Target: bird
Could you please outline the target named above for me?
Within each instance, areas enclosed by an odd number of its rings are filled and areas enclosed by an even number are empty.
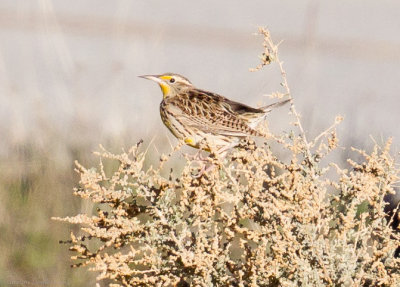
[[[158,75],[143,75],[138,77],[154,81],[160,86],[163,96],[160,106],[160,113],[162,121],[175,137],[192,147],[203,150],[219,154],[223,154],[230,149],[239,145],[241,139],[251,136],[262,137],[266,136],[255,128],[263,121],[272,109],[283,105],[291,100],[285,100],[278,102],[259,108],[254,108],[244,104],[226,98],[218,94],[197,88],[185,77],[181,75],[173,73],[166,73]]]

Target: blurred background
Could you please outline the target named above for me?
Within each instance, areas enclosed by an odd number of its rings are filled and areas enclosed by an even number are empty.
[[[79,180],[73,169],[75,159],[90,167],[98,162],[92,154],[100,143],[116,153],[143,138],[153,154],[169,150],[169,142],[174,140],[162,123],[159,116],[160,91],[156,84],[136,77],[143,74],[180,73],[189,78],[196,86],[254,106],[271,103],[267,95],[281,90],[279,68],[273,64],[256,73],[250,73],[248,68],[257,66],[262,49],[262,37],[254,35],[259,25],[269,27],[274,41],[284,40],[280,46],[280,54],[286,68],[289,83],[298,110],[303,116],[304,126],[311,138],[330,125],[338,114],[346,117],[339,130],[340,145],[368,148],[373,144],[371,136],[380,144],[392,135],[394,139],[393,152],[398,154],[400,131],[399,95],[400,67],[400,2],[395,0],[323,1],[315,0],[281,1],[177,1],[100,0],[70,1],[52,0],[30,1],[0,0],[0,286],[94,286],[94,274],[85,270],[71,270],[67,246],[58,244],[59,239],[68,239],[71,226],[50,220],[50,216],[64,216],[91,211],[92,206],[72,196],[72,190]],[[271,115],[271,129],[277,131],[289,129],[287,109],[283,108]],[[342,154],[342,161],[349,153],[347,148]]]

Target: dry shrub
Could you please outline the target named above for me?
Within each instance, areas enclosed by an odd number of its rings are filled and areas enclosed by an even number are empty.
[[[161,169],[171,155],[162,155],[159,167],[144,169],[146,154],[139,144],[118,155],[103,150],[97,154],[101,159],[99,168],[87,169],[77,163],[77,171],[81,174],[80,185],[73,193],[97,204],[97,215],[80,214],[73,217],[55,219],[80,225],[83,234],[79,236],[71,233],[70,250],[75,252],[76,266],[90,266],[91,270],[99,272],[98,281],[107,279],[111,286],[377,286],[394,286],[400,284],[400,259],[393,257],[400,240],[399,235],[390,227],[393,217],[386,216],[384,196],[395,192],[394,187],[399,178],[399,172],[389,151],[391,140],[382,147],[376,145],[371,153],[353,149],[362,159],[359,163],[349,159],[347,169],[327,160],[327,155],[337,148],[338,140],[335,129],[341,118],[337,118],[334,124],[312,141],[308,142],[292,100],[291,111],[297,131],[279,135],[270,135],[268,142],[274,142],[276,147],[272,148],[266,143],[260,147],[248,140],[222,158],[213,155],[201,161],[186,156],[183,170],[179,175],[171,170],[169,177],[161,176]],[[291,98],[282,64],[277,55],[277,48],[271,41],[268,31],[262,29],[265,51],[261,67],[271,61],[277,62],[282,71],[287,97]],[[282,161],[273,150],[279,148],[290,156]],[[116,168],[106,173],[103,163],[111,161]]]

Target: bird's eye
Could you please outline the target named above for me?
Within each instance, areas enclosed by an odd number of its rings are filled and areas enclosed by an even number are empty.
[[[174,77],[173,79],[172,77],[170,80],[170,83],[174,83],[175,81]]]

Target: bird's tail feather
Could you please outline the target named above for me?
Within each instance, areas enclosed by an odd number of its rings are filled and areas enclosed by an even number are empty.
[[[277,107],[283,106],[284,105],[289,102],[290,102],[290,99],[286,100],[285,100],[271,104],[260,108],[261,109],[266,113],[268,113],[273,109]]]

